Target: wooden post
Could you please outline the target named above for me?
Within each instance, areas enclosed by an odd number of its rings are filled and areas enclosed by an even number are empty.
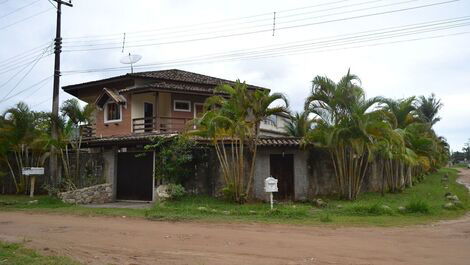
[[[35,175],[31,175],[31,184],[30,193],[30,197],[32,198],[34,197],[35,181]]]

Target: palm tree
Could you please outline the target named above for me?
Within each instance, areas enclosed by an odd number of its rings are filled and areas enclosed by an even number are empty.
[[[212,140],[218,158],[225,184],[224,192],[234,200],[240,203],[244,202],[251,190],[256,157],[259,132],[259,127],[262,120],[271,115],[287,111],[287,101],[284,95],[276,93],[270,94],[268,90],[260,90],[250,91],[245,83],[237,82],[232,86],[226,84],[217,86],[214,93],[220,94],[211,97],[206,100],[204,108],[204,115],[193,122],[196,127],[196,129],[188,134],[202,136]],[[271,107],[272,103],[278,100],[284,101],[286,106],[278,107]],[[251,161],[247,177],[245,168],[246,154]]]
[[[425,122],[430,124],[432,126],[436,123],[442,119],[436,115],[443,106],[439,98],[438,100],[433,92],[431,95],[427,97],[423,96],[420,96],[417,101],[416,108],[420,118]]]
[[[285,128],[285,130],[289,136],[298,137],[303,137],[307,135],[312,129],[313,128],[314,120],[309,118],[309,114],[311,114],[306,111],[302,111],[304,112],[295,112],[294,115],[290,115],[290,119],[289,119]]]
[[[93,105],[89,104],[85,105],[85,107],[82,107],[77,99],[70,99],[63,102],[61,107],[61,111],[62,115],[68,117],[68,122],[63,127],[63,129],[67,129],[67,132],[70,133],[70,129],[73,128],[76,130],[77,134],[76,141],[70,141],[70,143],[76,152],[75,174],[75,178],[78,182],[80,179],[80,165],[79,167],[80,159],[80,153],[83,135],[82,129],[84,128],[80,125],[83,125],[91,123],[92,115],[94,111]],[[68,156],[68,150],[67,152],[67,158]]]
[[[326,147],[330,153],[341,197],[350,200],[356,199],[368,168],[369,162],[373,157],[374,151],[379,138],[387,128],[387,124],[384,120],[383,112],[371,109],[376,104],[380,102],[380,98],[366,99],[364,91],[360,86],[360,79],[349,72],[337,83],[326,77],[316,76],[313,81],[312,93],[307,99],[304,109],[318,116],[317,127],[305,137],[307,142]]]

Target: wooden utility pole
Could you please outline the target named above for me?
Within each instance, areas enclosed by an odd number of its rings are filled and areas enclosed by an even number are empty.
[[[59,115],[59,100],[60,78],[60,57],[62,40],[61,35],[61,10],[62,4],[67,6],[72,7],[71,0],[67,2],[60,0],[54,0],[57,4],[57,8],[56,37],[54,41],[55,45],[54,54],[55,54],[54,73],[53,89],[52,110],[52,126],[51,135],[53,140],[57,141],[59,133],[58,128],[57,119]],[[51,182],[56,185],[60,174],[59,169],[57,154],[54,146],[51,147],[50,162],[50,170]]]

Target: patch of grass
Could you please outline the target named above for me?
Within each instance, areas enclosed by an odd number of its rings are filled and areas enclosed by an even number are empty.
[[[79,263],[74,261],[69,258],[65,257],[51,256],[45,256],[41,255],[34,251],[26,248],[19,244],[15,244],[7,243],[0,242],[0,264],[13,265],[79,265]]]
[[[409,202],[406,207],[406,212],[412,213],[425,214],[430,214],[431,210],[431,208],[428,203],[422,200],[415,200],[410,202]]]
[[[283,223],[313,225],[321,224],[359,226],[397,226],[428,223],[439,220],[456,218],[464,214],[470,207],[470,196],[468,191],[463,185],[456,183],[457,169],[442,169],[436,173],[428,175],[418,184],[400,193],[388,193],[383,196],[378,193],[362,193],[356,201],[345,201],[339,200],[334,197],[322,197],[329,204],[325,208],[315,208],[312,203],[279,203],[275,205],[275,209],[271,211],[268,203],[258,202],[249,203],[242,205],[229,203],[225,201],[206,196],[184,196],[181,200],[156,203],[149,209],[105,209],[87,208],[82,206],[65,204],[56,199],[43,196],[37,196],[38,203],[29,203],[30,199],[24,196],[0,196],[0,211],[28,211],[95,216],[118,216],[147,218],[151,220],[180,221],[193,220],[198,221]],[[449,201],[444,196],[447,191],[458,196],[461,202],[459,206],[452,209],[446,209],[442,206]],[[442,182],[442,178],[446,173],[450,180]],[[398,210],[402,206],[406,210]]]

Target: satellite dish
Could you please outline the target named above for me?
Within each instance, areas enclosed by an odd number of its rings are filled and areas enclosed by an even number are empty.
[[[130,64],[131,66],[131,73],[133,73],[133,64],[136,63],[142,59],[142,57],[141,55],[133,54],[129,53],[129,54],[124,56],[120,59],[120,63],[125,64]]]

